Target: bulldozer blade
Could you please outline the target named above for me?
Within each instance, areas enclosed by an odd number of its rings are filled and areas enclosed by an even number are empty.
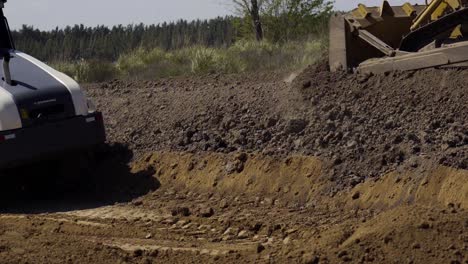
[[[386,0],[380,7],[367,7],[361,4],[357,9],[345,14],[336,14],[331,17],[329,27],[329,34],[330,38],[329,49],[329,65],[331,71],[344,70],[351,71],[358,67],[360,63],[373,58],[381,58],[398,54],[398,49],[404,36],[408,34],[414,18],[423,11],[425,6],[413,6],[409,5],[399,6],[390,6]]]
[[[329,60],[330,70],[333,72],[343,69],[347,69],[348,67],[347,57],[346,40],[346,36],[347,32],[346,28],[347,26],[344,17],[340,15],[336,15],[331,17],[330,22],[330,30],[329,34],[330,38],[329,49]]]
[[[394,71],[402,71],[415,70],[436,67],[458,67],[466,65],[468,61],[468,41],[463,41],[444,47],[421,52],[416,52],[394,57],[376,59],[372,59],[361,63],[357,69],[357,72],[368,73],[372,73],[376,74]]]
[[[362,35],[359,37],[359,31],[354,28],[348,21],[345,16],[337,14],[330,19],[330,30],[329,34],[330,38],[329,47],[329,60],[330,70],[333,72],[340,70],[350,71],[359,65],[359,63],[370,58],[381,57],[387,55],[373,44],[369,44]],[[391,48],[386,45],[386,47]]]

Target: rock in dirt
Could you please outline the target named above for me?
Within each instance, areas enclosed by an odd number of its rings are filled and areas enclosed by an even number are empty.
[[[312,83],[309,79],[308,81],[304,81],[302,85],[302,86],[304,89],[309,88],[312,86]]]
[[[239,232],[237,236],[238,239],[246,239],[250,237],[250,235],[249,231],[245,230],[243,230]]]
[[[177,208],[173,208],[171,211],[172,216],[190,216],[191,214],[191,212],[189,208],[187,207],[175,207]]]
[[[296,134],[301,132],[305,129],[307,125],[307,121],[303,119],[292,119],[288,121],[286,127],[285,132],[289,134]]]
[[[244,170],[244,164],[243,162],[239,160],[235,160],[235,161],[228,162],[225,167],[225,170],[227,174],[240,173]]]
[[[352,199],[355,200],[359,199],[361,195],[359,191],[357,191],[352,195]]]
[[[135,257],[139,257],[143,255],[143,250],[141,249],[135,249],[133,252],[133,256]]]
[[[213,216],[215,212],[213,208],[209,207],[203,207],[199,209],[198,215],[201,217],[208,218]]]
[[[226,229],[224,233],[224,235],[229,235],[236,236],[238,235],[240,230],[239,229],[239,228],[234,227],[230,227]]]
[[[256,248],[256,252],[259,253],[263,252],[265,250],[265,246],[259,243],[260,244],[257,244]]]
[[[427,222],[421,222],[418,226],[419,229],[430,229],[431,227],[431,225]]]
[[[229,208],[229,203],[227,199],[222,199],[219,204],[219,207],[223,209],[227,208],[228,206]]]
[[[313,254],[304,254],[302,257],[302,263],[305,264],[318,264],[320,260],[321,259],[317,256]]]

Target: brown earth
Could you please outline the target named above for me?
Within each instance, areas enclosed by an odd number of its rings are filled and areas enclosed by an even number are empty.
[[[9,263],[267,263],[468,263],[468,155],[467,88],[468,70],[429,70],[373,76],[359,76],[329,73],[323,63],[307,69],[291,82],[295,75],[276,73],[190,77],[148,82],[116,81],[85,86],[87,92],[105,114],[110,144],[98,152],[92,170],[64,169],[67,174],[77,173],[87,178],[86,184],[80,183],[77,193],[65,192],[58,187],[44,186],[43,177],[60,177],[64,171],[51,172],[49,164],[12,172],[18,180],[2,186],[3,199],[0,217],[0,262]]]
[[[319,157],[330,162],[328,172],[330,179],[337,181],[337,190],[357,184],[369,178],[374,178],[400,167],[416,167],[428,159],[435,163],[462,169],[468,169],[468,118],[467,89],[464,83],[468,78],[468,71],[448,70],[428,70],[406,73],[394,73],[390,75],[364,76],[330,73],[322,65],[312,66],[299,75],[292,85],[284,81],[288,75],[276,73],[259,75],[211,76],[167,80],[156,82],[136,83],[119,81],[89,86],[88,91],[96,100],[99,107],[105,111],[111,140],[128,143],[131,149],[139,153],[161,150],[169,150],[196,152],[211,151],[225,153],[240,151],[259,152],[269,155],[284,156],[294,153]]]

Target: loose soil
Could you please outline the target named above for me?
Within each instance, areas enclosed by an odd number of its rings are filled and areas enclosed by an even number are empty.
[[[266,263],[468,263],[468,128],[467,89],[468,71],[447,69],[377,75],[353,75],[329,72],[325,63],[318,63],[298,74],[272,73],[172,78],[158,81],[117,81],[85,85],[86,92],[104,113],[110,143],[98,152],[94,165],[84,172],[71,165],[63,171],[50,172],[51,164],[11,172],[20,178],[2,186],[3,200],[0,217],[0,262],[7,263]],[[81,183],[75,192],[65,192],[58,187],[41,185],[43,177],[57,177],[73,171],[86,177],[86,184]]]

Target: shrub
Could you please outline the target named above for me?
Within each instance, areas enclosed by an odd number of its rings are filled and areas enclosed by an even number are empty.
[[[196,47],[191,54],[191,71],[196,74],[200,74],[213,73],[217,71],[217,66],[219,58],[220,59],[215,49],[209,48],[200,47]]]
[[[84,82],[101,82],[112,79],[117,78],[119,74],[114,64],[108,62],[98,61],[82,61],[78,63],[77,76],[77,80]]]
[[[321,57],[327,46],[327,41],[323,38],[314,38],[304,42],[290,42],[282,44],[275,44],[265,41],[261,42],[253,41],[239,41],[229,48],[210,48],[198,46],[171,51],[165,51],[159,48],[147,50],[140,48],[130,53],[121,55],[115,64],[101,61],[81,61],[74,63],[59,63],[53,64],[57,69],[82,82],[98,82],[116,78],[116,77],[149,80],[172,76],[189,75],[193,74],[198,75],[212,73],[235,73],[277,70],[296,70],[314,62]]]
[[[83,60],[73,63],[69,63],[61,62],[52,64],[52,67],[66,74],[76,80],[80,82],[100,82],[116,78],[119,76],[118,70],[116,68],[114,64],[108,62],[98,61],[88,61]]]
[[[140,48],[128,54],[126,54],[120,55],[116,65],[117,68],[120,72],[125,73],[131,75],[140,71],[145,67],[145,63],[143,59],[146,55],[146,51]]]

